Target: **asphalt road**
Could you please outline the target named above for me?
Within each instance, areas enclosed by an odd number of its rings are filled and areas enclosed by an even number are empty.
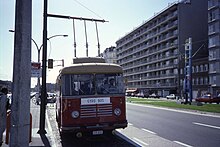
[[[220,115],[213,115],[203,114],[195,112],[188,112],[178,111],[170,109],[159,109],[155,107],[130,104],[127,104],[127,118],[130,124],[135,127],[144,130],[146,130],[157,135],[162,138],[166,139],[181,145],[189,147],[191,146],[200,147],[215,147],[220,146]]]
[[[94,136],[87,134],[81,138],[76,138],[74,133],[68,133],[60,134],[58,130],[58,127],[56,122],[55,113],[55,109],[54,104],[48,104],[47,106],[47,110],[48,118],[51,126],[53,137],[54,135],[55,141],[55,145],[58,147],[81,147],[133,147],[135,146],[131,143],[127,142],[127,140],[119,137],[120,136],[114,135],[112,135],[112,134],[108,132],[107,134],[105,131],[103,135],[95,136]]]

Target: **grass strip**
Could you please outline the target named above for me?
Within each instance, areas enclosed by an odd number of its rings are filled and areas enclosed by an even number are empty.
[[[127,98],[127,102],[142,104],[144,104],[156,106],[172,108],[184,109],[195,110],[206,112],[220,113],[220,104],[203,104],[202,106],[192,105],[187,105],[178,103],[175,101],[169,101],[157,99],[152,99],[138,98],[130,97],[132,98]]]

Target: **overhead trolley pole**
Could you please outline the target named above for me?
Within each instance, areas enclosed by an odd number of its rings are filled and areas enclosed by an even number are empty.
[[[109,22],[104,20],[105,19],[99,19],[87,18],[79,17],[67,16],[63,15],[51,14],[47,14],[48,17],[60,18],[65,19],[73,19],[73,25],[74,41],[74,55],[76,58],[76,41],[75,28],[75,24],[74,20],[83,20],[84,22],[85,31],[86,43],[86,55],[88,58],[88,45],[87,36],[86,25],[86,21],[94,21],[96,26],[97,39],[98,43],[98,56],[100,56],[100,49],[99,38],[98,33],[97,22]]]

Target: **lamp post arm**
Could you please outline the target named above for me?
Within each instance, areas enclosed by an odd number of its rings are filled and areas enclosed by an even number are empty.
[[[67,37],[69,36],[67,35],[54,35],[46,39],[49,40],[52,38],[60,36]]]
[[[40,50],[35,40],[31,38],[31,39],[34,43],[38,51],[39,50]]]

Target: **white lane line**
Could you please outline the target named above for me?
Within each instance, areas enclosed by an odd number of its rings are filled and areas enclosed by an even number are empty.
[[[220,127],[206,124],[195,122],[192,123],[194,124],[207,127],[218,129],[220,129]]]
[[[120,134],[122,131],[121,129],[117,129],[117,130]]]
[[[53,136],[51,138],[52,144],[51,146],[57,147],[55,139],[55,136],[53,132],[52,131],[52,127],[49,120],[48,114],[46,111],[46,119],[48,126],[49,132],[53,134],[48,134]]]
[[[152,134],[157,134],[155,132],[142,128],[141,130],[145,131]]]
[[[172,141],[183,146],[188,147],[194,147],[192,146],[187,144],[177,141]]]
[[[137,138],[133,137],[133,138],[137,144],[142,145],[148,146],[150,144],[148,144]]]
[[[133,124],[129,123],[128,122],[128,126],[133,126]]]

